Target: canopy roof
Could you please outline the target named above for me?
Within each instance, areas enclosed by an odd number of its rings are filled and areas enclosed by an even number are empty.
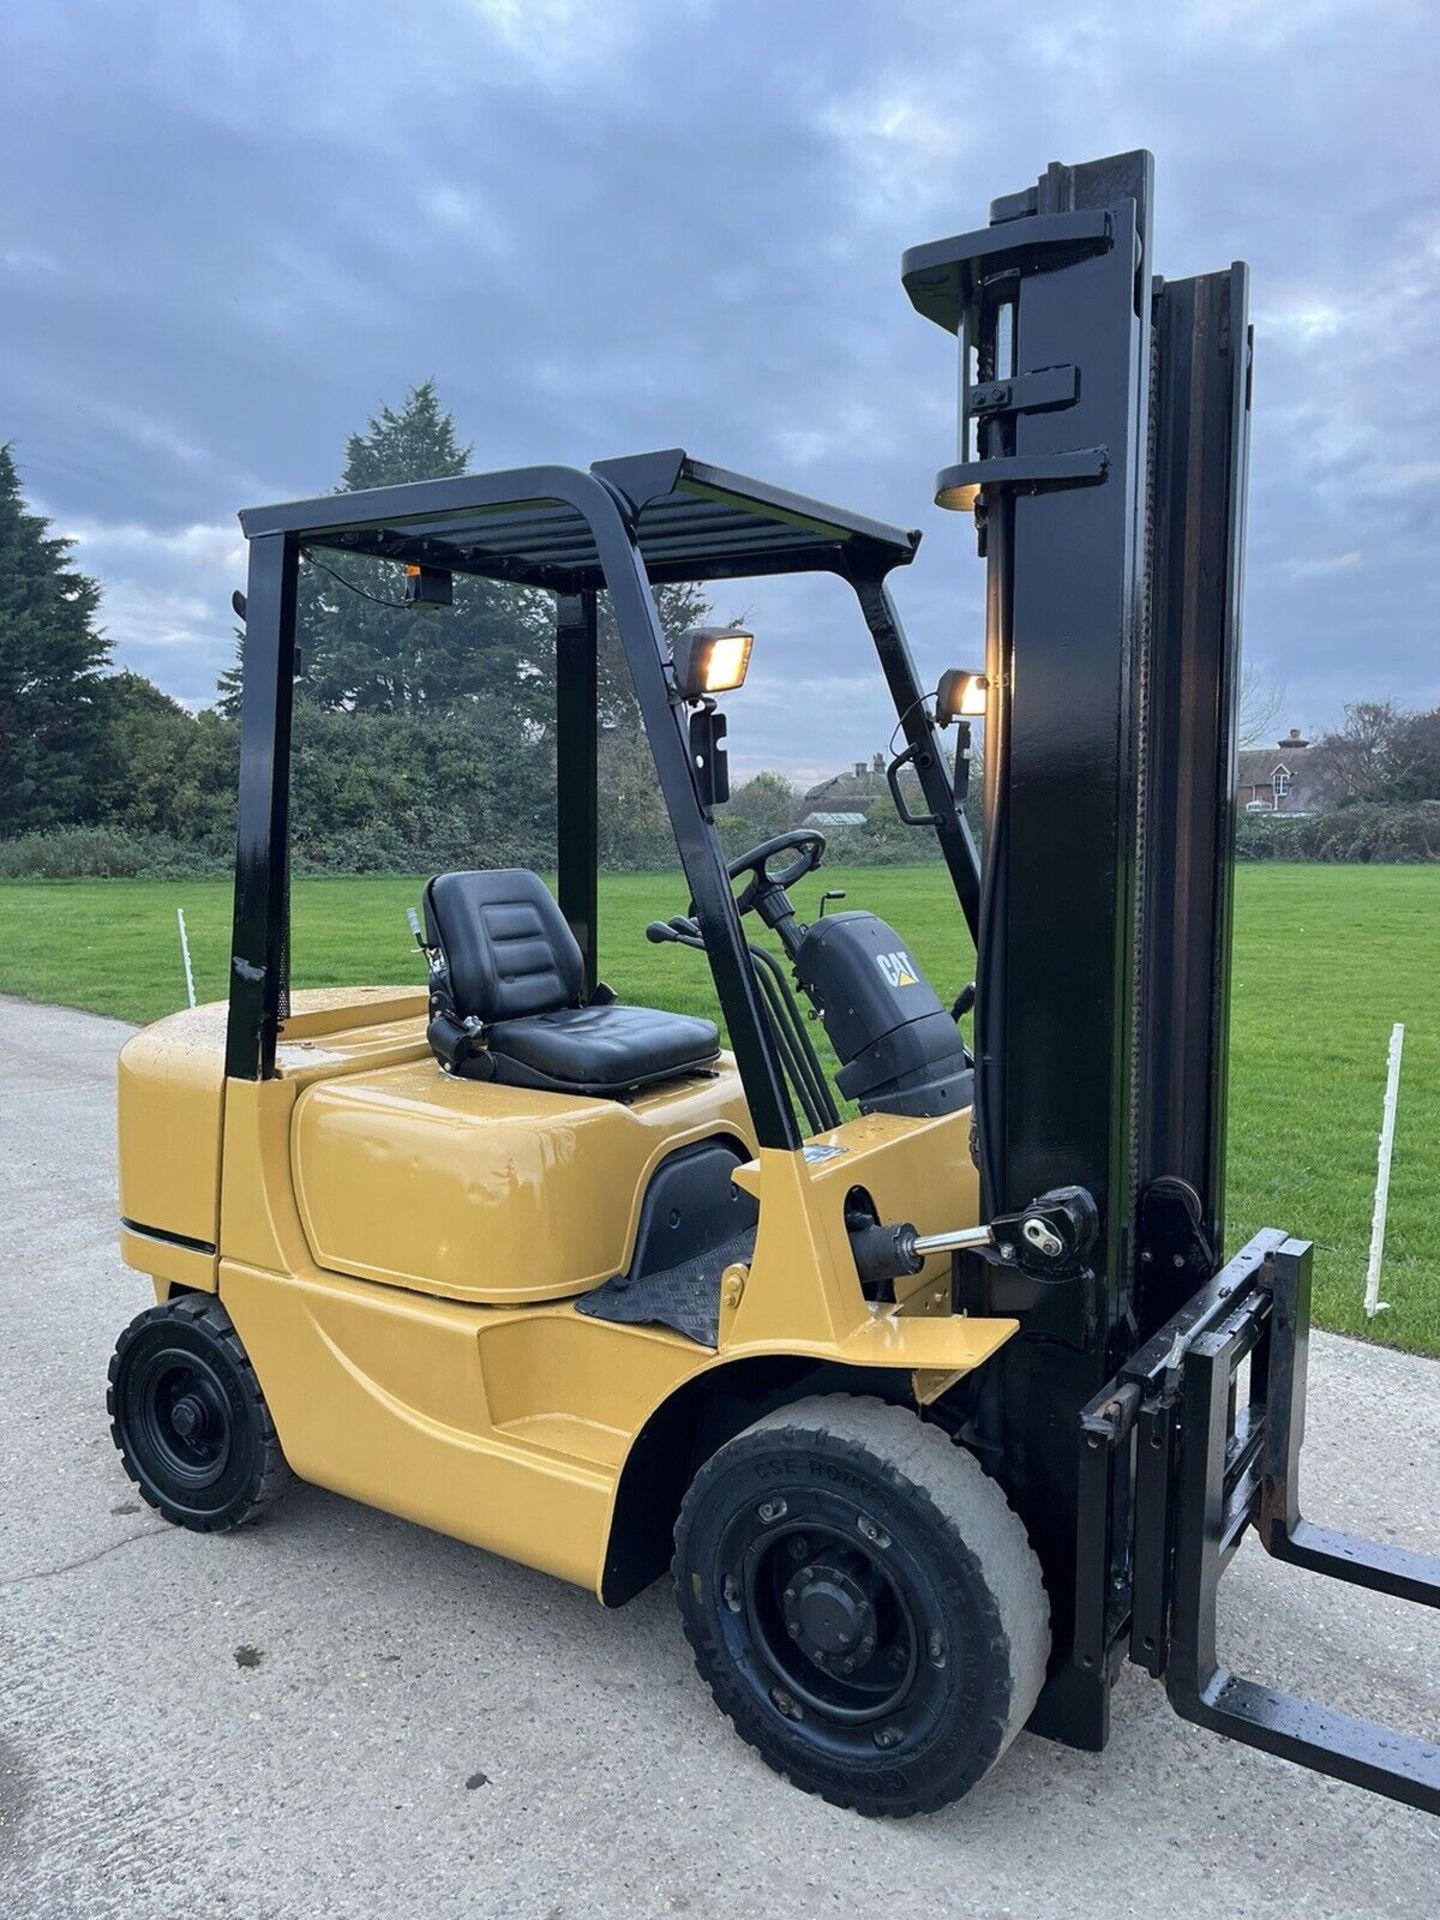
[[[910,562],[919,543],[919,532],[906,532],[696,461],[679,448],[596,463],[587,474],[575,469],[544,467],[421,482],[246,510],[239,517],[248,538],[283,532],[311,547],[359,553],[575,593],[605,585],[592,503],[619,504],[632,525],[649,575],[655,583],[820,570],[843,571],[852,558],[872,573]]]

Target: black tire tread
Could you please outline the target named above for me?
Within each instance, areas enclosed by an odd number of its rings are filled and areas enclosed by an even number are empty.
[[[126,1473],[145,1501],[169,1521],[197,1532],[224,1533],[250,1522],[281,1496],[293,1478],[253,1365],[226,1310],[216,1295],[191,1291],[144,1310],[121,1332],[108,1366],[106,1405],[111,1422],[111,1434]],[[203,1328],[221,1349],[244,1383],[260,1438],[260,1464],[245,1493],[242,1505],[207,1521],[182,1513],[154,1495],[134,1469],[116,1419],[116,1379],[126,1348],[142,1328],[164,1318],[185,1321]]]
[[[1040,1566],[1023,1525],[998,1486],[967,1451],[909,1409],[856,1395],[819,1395],[781,1407],[747,1427],[730,1446],[767,1433],[787,1432],[825,1441],[863,1467],[931,1505],[943,1529],[953,1536],[955,1553],[977,1565],[994,1598],[1000,1622],[991,1652],[1009,1667],[1011,1690],[1008,1712],[998,1731],[992,1767],[1030,1718],[1045,1679],[1050,1649],[1049,1607]],[[897,1818],[936,1810],[959,1795],[946,1783],[908,1798],[874,1806],[801,1779],[759,1745],[762,1758],[795,1785],[841,1807]],[[714,1665],[707,1637],[683,1602],[683,1545],[677,1545],[673,1573],[683,1626],[699,1671],[741,1737],[747,1737],[726,1675]],[[687,1507],[712,1468],[718,1470],[728,1449],[722,1447],[700,1468],[686,1496],[677,1528],[677,1543],[684,1543]]]

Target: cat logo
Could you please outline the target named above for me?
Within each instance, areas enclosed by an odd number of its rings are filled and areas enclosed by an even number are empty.
[[[918,977],[907,952],[903,951],[876,955],[876,964],[891,987],[901,988],[918,984]]]

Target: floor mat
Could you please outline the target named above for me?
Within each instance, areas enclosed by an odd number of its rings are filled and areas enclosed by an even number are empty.
[[[617,1323],[664,1325],[703,1346],[713,1349],[717,1346],[721,1279],[728,1266],[749,1264],[753,1256],[755,1231],[752,1227],[681,1264],[633,1279],[622,1274],[595,1288],[576,1302],[577,1311]]]

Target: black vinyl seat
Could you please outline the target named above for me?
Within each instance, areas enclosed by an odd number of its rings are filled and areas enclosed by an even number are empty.
[[[430,881],[423,896],[427,942],[432,954],[430,1045],[446,1070],[468,1077],[557,1092],[615,1096],[702,1068],[719,1054],[719,1032],[710,1021],[617,1003],[602,987],[585,1003],[583,958],[569,926],[542,880],[528,869],[449,872]]]

